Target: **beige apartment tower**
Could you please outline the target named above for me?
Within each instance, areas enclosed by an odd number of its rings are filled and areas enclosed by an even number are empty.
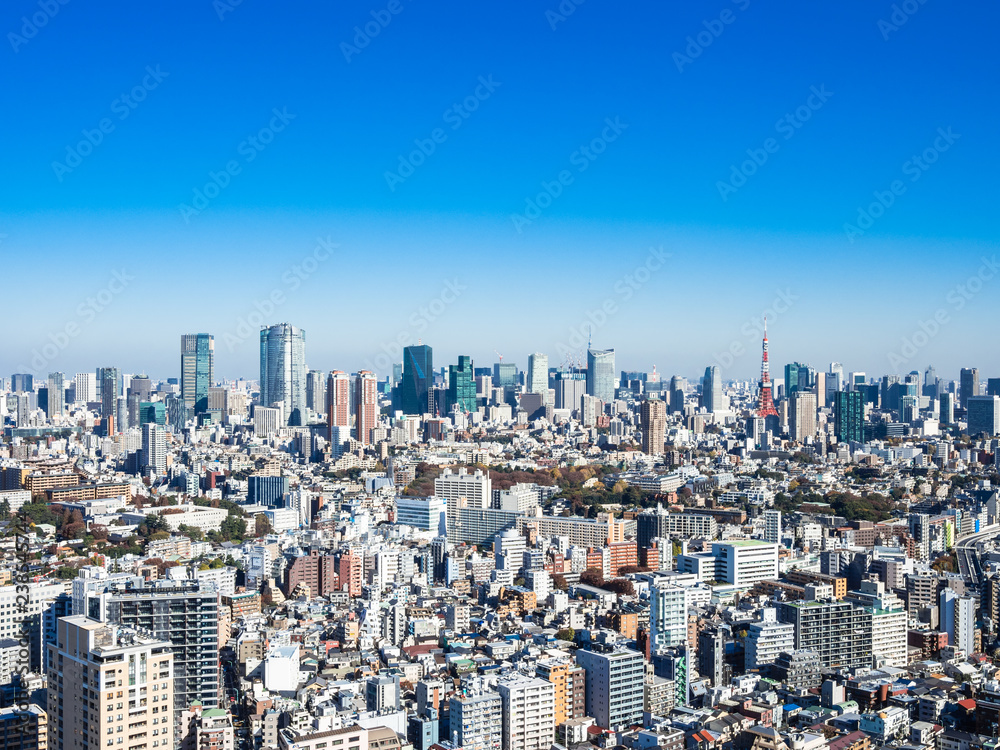
[[[81,615],[61,618],[57,623],[56,644],[48,644],[49,658],[48,681],[49,746],[53,750],[154,750],[173,747],[173,657],[169,643],[142,635],[134,629],[100,622]]]

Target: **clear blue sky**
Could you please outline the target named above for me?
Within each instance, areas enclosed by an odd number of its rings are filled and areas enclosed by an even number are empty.
[[[846,369],[900,373],[932,364],[947,378],[968,364],[1000,376],[1000,356],[988,337],[1000,308],[1000,278],[986,280],[977,293],[957,289],[997,252],[998,154],[998,9],[995,3],[913,1],[905,18],[889,2],[808,4],[754,0],[624,4],[555,2],[353,2],[265,3],[260,0],[94,4],[70,0],[53,15],[36,2],[13,0],[0,9],[0,71],[6,106],[1,128],[0,245],[5,273],[2,372],[14,372],[41,354],[41,370],[76,372],[111,363],[158,377],[177,376],[179,335],[190,331],[216,334],[218,375],[257,377],[254,304],[277,292],[283,301],[263,319],[304,327],[310,368],[351,370],[388,361],[376,356],[401,334],[433,345],[438,366],[468,352],[479,365],[495,361],[494,349],[525,368],[528,352],[544,351],[555,365],[586,336],[589,310],[614,309],[594,326],[594,346],[617,348],[619,367],[693,375],[720,363],[727,377],[754,377],[759,367],[759,337],[750,323],[783,298],[770,322],[773,363],[842,361]],[[877,199],[893,203],[861,233],[857,210]],[[339,245],[307,272],[300,265],[316,249],[319,236]],[[527,203],[546,183],[557,196],[535,212]],[[654,246],[671,257],[638,274]],[[225,186],[200,203],[211,172]],[[944,313],[943,323],[925,340],[920,327]],[[906,352],[900,338],[916,336],[918,347]]]

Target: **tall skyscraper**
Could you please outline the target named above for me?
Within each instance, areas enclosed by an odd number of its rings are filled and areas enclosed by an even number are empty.
[[[605,350],[588,349],[587,355],[588,365],[586,380],[587,386],[587,394],[597,398],[606,404],[614,401],[615,391],[615,349]]]
[[[138,427],[140,423],[140,407],[141,403],[150,401],[150,396],[152,392],[152,382],[148,376],[141,374],[131,379],[127,391],[128,427]]]
[[[29,393],[34,390],[33,377],[31,374],[16,373],[12,375],[12,392],[17,393]]]
[[[666,406],[664,402],[658,399],[647,399],[642,402],[640,410],[642,433],[642,450],[649,455],[657,455],[664,453],[664,446],[666,423]]]
[[[817,409],[827,407],[826,373],[817,371],[813,373],[813,380],[812,391],[816,396]]]
[[[260,329],[260,403],[267,408],[277,403],[282,404],[285,424],[300,425],[303,419],[306,401],[305,331],[286,323]]]
[[[1000,434],[1000,396],[984,396],[971,396],[967,402],[967,433],[973,437],[983,433],[990,437]],[[50,389],[50,400],[52,398]]]
[[[208,410],[208,390],[214,383],[214,336],[204,333],[186,334],[181,336],[181,397],[187,408],[197,414],[202,414]]]
[[[863,426],[864,422],[864,411],[863,394],[859,391],[839,391],[834,394],[835,398],[834,402],[835,434],[839,442],[862,442],[864,438]]]
[[[708,366],[702,381],[703,390],[702,395],[702,404],[707,411],[712,412],[722,411],[725,407],[724,405],[721,378],[721,372],[718,366]]]
[[[939,419],[942,424],[952,424],[954,421],[954,394],[946,392],[941,394],[939,405]]]
[[[48,380],[48,399],[46,412],[46,416],[50,419],[58,416],[62,416],[65,412],[65,375],[61,372],[49,373]]]
[[[355,389],[356,439],[363,445],[372,445],[372,431],[377,425],[378,411],[377,378],[373,372],[362,370],[357,375]]]
[[[986,395],[996,396],[1000,396],[1000,378],[987,378],[987,384]]]
[[[159,477],[166,473],[167,461],[166,441],[164,428],[153,421],[142,426],[142,447],[140,453],[140,462],[143,473]]]
[[[684,391],[684,379],[679,376],[672,376],[670,381],[669,388],[670,413],[683,413],[685,396]]]
[[[307,372],[306,387],[306,404],[307,408],[314,412],[320,413],[324,413],[327,407],[326,396],[327,383],[324,371],[311,370]]]
[[[789,430],[791,437],[795,440],[802,442],[808,437],[814,436],[816,432],[816,397],[814,393],[801,390],[795,390],[790,397]]]
[[[829,370],[826,374],[826,404],[829,405],[833,403],[834,395],[837,392],[844,389],[844,377],[843,366],[839,363],[831,361]]]
[[[540,353],[534,353],[528,356],[527,392],[531,393],[540,394],[543,396],[543,405],[548,404],[548,355]]]
[[[937,378],[935,368],[929,365],[925,370],[922,391],[922,395],[933,398],[937,396]]]
[[[586,394],[586,381],[584,373],[572,371],[560,371],[557,375],[555,386],[555,409],[568,409],[572,411],[579,411],[581,407],[581,397]]]
[[[784,376],[785,396],[789,398],[793,392],[810,387],[810,374],[811,368],[801,363],[795,362],[786,365],[784,369]]]
[[[351,413],[352,409],[350,376],[345,372],[338,370],[331,372],[327,380],[326,394],[328,427],[337,427],[349,428],[351,424]]]
[[[58,619],[54,643],[49,643],[48,708],[51,726],[49,747],[55,750],[106,750],[106,742],[122,750],[144,750],[160,743],[165,747],[179,747],[176,730],[172,725],[176,706],[173,677],[175,669],[174,658],[169,643],[128,628],[96,621],[82,614]]]
[[[433,406],[431,402],[431,387],[433,383],[433,351],[431,346],[421,344],[405,347],[403,353],[403,361],[402,378],[400,386],[401,392],[401,408],[404,414],[417,415],[434,412]]]
[[[494,364],[494,369],[493,382],[494,386],[502,388],[512,388],[518,385],[517,368],[516,363],[508,362],[500,362]]]
[[[75,403],[84,404],[95,401],[97,397],[97,391],[96,374],[92,372],[77,373],[75,377]]]
[[[969,398],[980,395],[979,386],[980,385],[978,368],[962,368],[960,374],[960,389],[959,396],[961,409],[965,409]]]
[[[113,423],[118,409],[117,401],[121,393],[121,374],[119,369],[114,367],[99,368],[97,373],[101,391],[101,416],[105,419],[111,418]],[[120,432],[125,426],[118,424],[113,424],[113,432]]]
[[[459,355],[458,364],[449,366],[448,375],[447,410],[450,414],[453,407],[457,406],[461,412],[475,412],[477,408],[476,391],[472,359],[466,355]]]

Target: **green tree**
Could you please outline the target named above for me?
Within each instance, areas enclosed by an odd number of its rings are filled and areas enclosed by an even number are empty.
[[[247,524],[244,519],[230,514],[222,523],[220,527],[219,535],[223,541],[233,541],[242,540],[246,535]]]
[[[267,517],[262,513],[256,515],[254,522],[254,532],[256,539],[272,533],[273,529],[271,524]]]
[[[178,533],[187,537],[193,541],[202,541],[204,538],[204,532],[199,528],[183,524],[178,527]]]
[[[45,524],[57,527],[61,524],[61,516],[53,511],[49,506],[44,503],[27,503],[20,509],[19,513],[26,518],[35,524]]]

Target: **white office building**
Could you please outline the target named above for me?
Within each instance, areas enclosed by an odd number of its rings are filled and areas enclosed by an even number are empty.
[[[97,401],[97,386],[96,373],[91,372],[87,373],[79,373],[75,375],[75,403],[84,404]]]
[[[778,577],[778,544],[752,540],[741,540],[732,542],[714,543],[712,547],[712,555],[717,559],[716,570],[722,581],[740,587],[749,587],[760,581],[773,580]]]
[[[433,532],[438,535],[443,536],[447,533],[446,525],[447,503],[445,499],[437,496],[427,497],[397,497],[396,502],[396,512],[395,523]]]
[[[281,410],[277,408],[255,406],[253,414],[253,423],[254,433],[256,436],[265,437],[276,433],[282,420],[281,415]]]

